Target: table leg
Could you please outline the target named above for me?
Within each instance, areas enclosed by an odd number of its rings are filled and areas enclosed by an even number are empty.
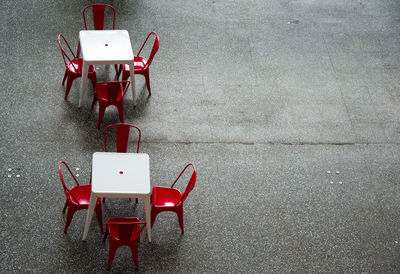
[[[92,193],[90,200],[89,206],[88,208],[86,220],[83,237],[83,241],[85,241],[87,237],[88,232],[92,219],[93,215],[97,200],[97,196],[93,194]]]
[[[82,77],[81,90],[79,101],[79,107],[83,106],[82,105],[82,102],[84,97],[86,85],[88,73],[89,68],[89,64],[87,62],[83,61],[82,73]]]
[[[145,214],[146,221],[147,233],[148,239],[150,243],[151,241],[151,207],[150,196],[148,196],[144,198]]]
[[[133,100],[133,105],[136,106],[136,102],[135,89],[135,85],[134,68],[134,63],[129,63],[130,73],[130,78],[131,84],[130,86],[132,94]]]

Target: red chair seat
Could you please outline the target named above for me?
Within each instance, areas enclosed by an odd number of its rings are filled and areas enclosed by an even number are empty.
[[[70,71],[75,73],[80,74],[82,73],[83,61],[83,59],[81,58],[77,58],[67,63],[67,66]],[[89,70],[89,74],[95,72],[94,67],[91,65],[90,64]]]
[[[70,191],[72,194],[78,201],[81,207],[85,207],[84,206],[88,207],[90,201],[91,191],[91,185],[78,185],[80,186],[76,186],[70,189]],[[74,199],[70,200],[76,204],[76,202]]]
[[[142,70],[146,64],[147,62],[146,58],[138,56],[134,56],[134,65],[135,73],[138,70]],[[123,64],[123,70],[127,72],[129,72],[130,71],[129,66],[128,64]]]
[[[152,202],[153,206],[162,207],[174,207],[179,200],[181,199],[182,195],[180,191],[179,190],[168,187],[154,187],[152,193]]]

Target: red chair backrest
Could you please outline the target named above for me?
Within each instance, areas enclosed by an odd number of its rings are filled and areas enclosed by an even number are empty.
[[[195,185],[197,176],[196,170],[194,170],[190,179],[183,195],[183,197],[184,195],[186,200],[187,195],[192,191]],[[194,169],[194,166],[193,167]]]
[[[122,93],[119,91],[123,90],[122,95],[123,96],[124,96],[130,84],[130,81],[109,81],[105,82],[97,82],[96,85],[96,89],[98,89],[98,87],[102,85],[106,87],[107,93],[107,101],[111,103],[116,102],[119,97],[119,95]],[[124,85],[123,85],[125,82],[125,88]]]
[[[137,221],[109,221],[108,220],[107,225],[109,229],[110,237],[111,237],[120,241],[122,241],[126,242],[134,240],[138,238],[138,236],[143,229],[146,222],[141,222],[136,217]],[[142,228],[139,226],[143,224]]]
[[[174,182],[171,186],[172,189],[173,187],[185,171],[189,166],[192,166],[193,168],[193,172],[191,176],[184,192],[182,195],[181,199],[177,202],[175,206],[179,205],[179,204],[184,202],[188,195],[193,189],[195,185],[197,176],[197,173],[195,167],[192,163],[190,163],[185,166],[185,167]]]
[[[76,72],[77,72],[77,68],[75,66],[72,61],[73,60],[77,58],[73,51],[72,50],[63,34],[59,34],[58,37],[58,41],[59,45],[62,55],[66,68],[69,69],[68,64],[71,64]],[[69,50],[73,58],[71,59],[67,53],[65,51],[63,47],[63,44],[65,44]]]
[[[71,201],[75,202],[79,204],[79,202],[78,201],[70,191],[70,190],[66,185],[62,172],[62,166],[64,165],[67,169],[78,187],[79,185],[79,183],[73,174],[66,162],[60,160],[58,169],[59,171],[59,176],[62,183],[65,194],[68,200]]]
[[[118,124],[114,124],[110,125],[105,128],[103,133],[104,139],[104,148],[106,153],[107,151],[107,141],[106,134],[108,129],[111,128],[115,128],[116,140],[116,144],[117,152],[124,153],[128,152],[127,151],[128,139],[129,137],[130,129],[133,128],[137,130],[138,134],[137,151],[135,152],[139,153],[140,144],[141,136],[141,130],[137,126],[129,124],[120,123]]]
[[[85,29],[86,31],[88,28],[86,18],[86,10],[91,9],[92,9],[93,16],[94,30],[103,30],[104,28],[104,20],[105,16],[106,8],[113,12],[113,26],[112,28],[114,31],[115,27],[115,16],[116,12],[113,6],[105,4],[94,4],[88,6],[84,8],[82,12],[84,21]]]
[[[147,62],[143,69],[147,69],[150,65],[151,64],[154,57],[159,48],[159,38],[156,32],[152,32],[150,33],[149,33],[139,51],[137,55],[138,56],[139,56],[142,50],[150,37],[150,36],[154,35],[155,36],[153,46],[150,55],[147,60]]]

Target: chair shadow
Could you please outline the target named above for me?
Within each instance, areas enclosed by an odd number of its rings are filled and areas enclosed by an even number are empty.
[[[136,87],[136,105],[134,108],[132,101],[133,100],[125,100],[124,105],[124,117],[128,119],[129,120],[134,120],[135,118],[139,118],[145,115],[146,111],[146,108],[150,101],[151,96],[148,95],[148,91],[146,85],[147,84],[143,84],[140,90]]]

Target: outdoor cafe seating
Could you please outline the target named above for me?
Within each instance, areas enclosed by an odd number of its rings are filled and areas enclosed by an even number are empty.
[[[151,229],[158,214],[164,211],[176,212],[182,233],[184,232],[183,219],[183,204],[188,195],[194,188],[197,174],[195,167],[192,163],[187,164],[170,187],[158,186],[151,188],[150,175],[151,170],[150,160],[152,155],[139,151],[142,133],[139,127],[128,123],[124,123],[123,104],[123,98],[129,88],[132,92],[133,106],[136,106],[135,82],[134,75],[139,74],[144,75],[149,97],[151,94],[149,68],[159,48],[159,37],[155,31],[150,32],[139,50],[137,56],[133,55],[130,35],[127,30],[118,30],[115,25],[116,9],[110,5],[102,4],[94,4],[86,7],[82,10],[84,25],[84,30],[77,30],[79,37],[77,52],[73,51],[63,34],[59,34],[58,42],[66,69],[62,83],[67,82],[64,98],[66,101],[75,79],[81,77],[81,85],[79,99],[79,108],[83,103],[87,77],[91,80],[94,88],[92,106],[98,101],[99,109],[97,127],[100,128],[106,108],[110,105],[116,106],[118,110],[120,123],[115,123],[105,126],[103,133],[104,151],[93,151],[89,183],[85,185],[80,184],[65,161],[59,161],[59,175],[66,197],[63,213],[68,209],[64,231],[66,233],[71,223],[74,213],[79,210],[87,209],[86,223],[82,224],[83,232],[83,241],[87,239],[93,214],[96,213],[101,233],[103,233],[103,215],[101,198],[105,203],[105,198],[135,198],[137,204],[139,198],[144,200],[145,220],[130,216],[111,216],[106,223],[106,228],[103,240],[109,239],[109,257],[107,265],[107,270],[111,267],[116,251],[120,245],[130,246],[135,264],[138,269],[138,245],[140,241],[140,232],[146,228],[148,242],[151,242]],[[96,66],[113,64],[116,72],[115,79],[97,82]],[[184,191],[180,191],[175,185],[191,166],[192,173]],[[155,37],[148,59],[140,55],[150,37]],[[136,143],[135,150],[128,150],[128,144]],[[68,180],[73,186],[67,183],[65,174],[69,174]],[[122,81],[117,80],[122,73]]]

